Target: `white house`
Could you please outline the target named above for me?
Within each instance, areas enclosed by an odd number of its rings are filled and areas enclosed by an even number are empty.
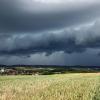
[[[4,73],[5,71],[4,67],[3,69],[2,67],[0,70],[1,73]]]

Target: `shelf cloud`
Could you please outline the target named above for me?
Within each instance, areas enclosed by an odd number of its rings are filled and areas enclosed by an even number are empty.
[[[100,18],[100,2],[97,0],[0,0],[0,56],[1,54],[0,62],[6,63],[6,62],[2,61],[2,59],[10,57],[9,59],[12,57],[18,57],[19,61],[19,62],[15,62],[17,61],[15,60],[12,62],[17,63],[24,60],[23,55],[24,56],[28,59],[27,63],[29,63],[31,59],[32,61],[34,55],[39,54],[37,55],[46,54],[42,57],[44,57],[47,64],[49,64],[50,59],[48,58],[54,54],[60,55],[63,60],[64,60],[66,54],[70,55],[70,57],[75,57],[80,54],[82,56],[83,52],[85,57],[86,56],[88,55],[84,52],[95,50],[95,55],[92,57],[96,58],[98,56],[96,50],[100,48]],[[53,57],[54,61],[58,62],[54,64],[59,64],[57,59]],[[7,62],[8,64],[12,64],[11,60]],[[63,52],[64,54],[65,55],[61,56],[60,52]],[[94,64],[98,64],[98,62],[94,60]],[[39,64],[43,64],[40,60]],[[91,57],[89,54],[88,58]],[[67,64],[66,61],[65,64]],[[86,60],[88,59],[83,59]],[[44,65],[44,60],[43,63]],[[52,60],[51,63],[52,65]]]

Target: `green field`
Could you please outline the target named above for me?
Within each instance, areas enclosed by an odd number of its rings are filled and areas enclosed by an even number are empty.
[[[84,74],[86,73],[81,74],[81,73],[79,74],[68,74],[56,75],[52,75],[42,76],[44,75],[36,76],[0,76],[0,100],[100,100],[100,74],[98,73]]]

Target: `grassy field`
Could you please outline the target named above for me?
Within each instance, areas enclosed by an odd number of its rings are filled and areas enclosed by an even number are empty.
[[[99,73],[83,74],[79,73],[81,74],[69,74],[57,75],[53,75],[41,76],[43,75],[37,76],[0,76],[0,100],[100,100],[100,75]]]

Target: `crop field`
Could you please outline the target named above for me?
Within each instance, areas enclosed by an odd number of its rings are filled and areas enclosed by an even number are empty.
[[[89,73],[91,74],[85,73],[81,73],[77,74],[71,74],[47,75],[43,75],[31,76],[33,75],[27,76],[19,76],[21,75],[15,76],[0,76],[0,100],[100,100],[100,74],[98,73]]]

